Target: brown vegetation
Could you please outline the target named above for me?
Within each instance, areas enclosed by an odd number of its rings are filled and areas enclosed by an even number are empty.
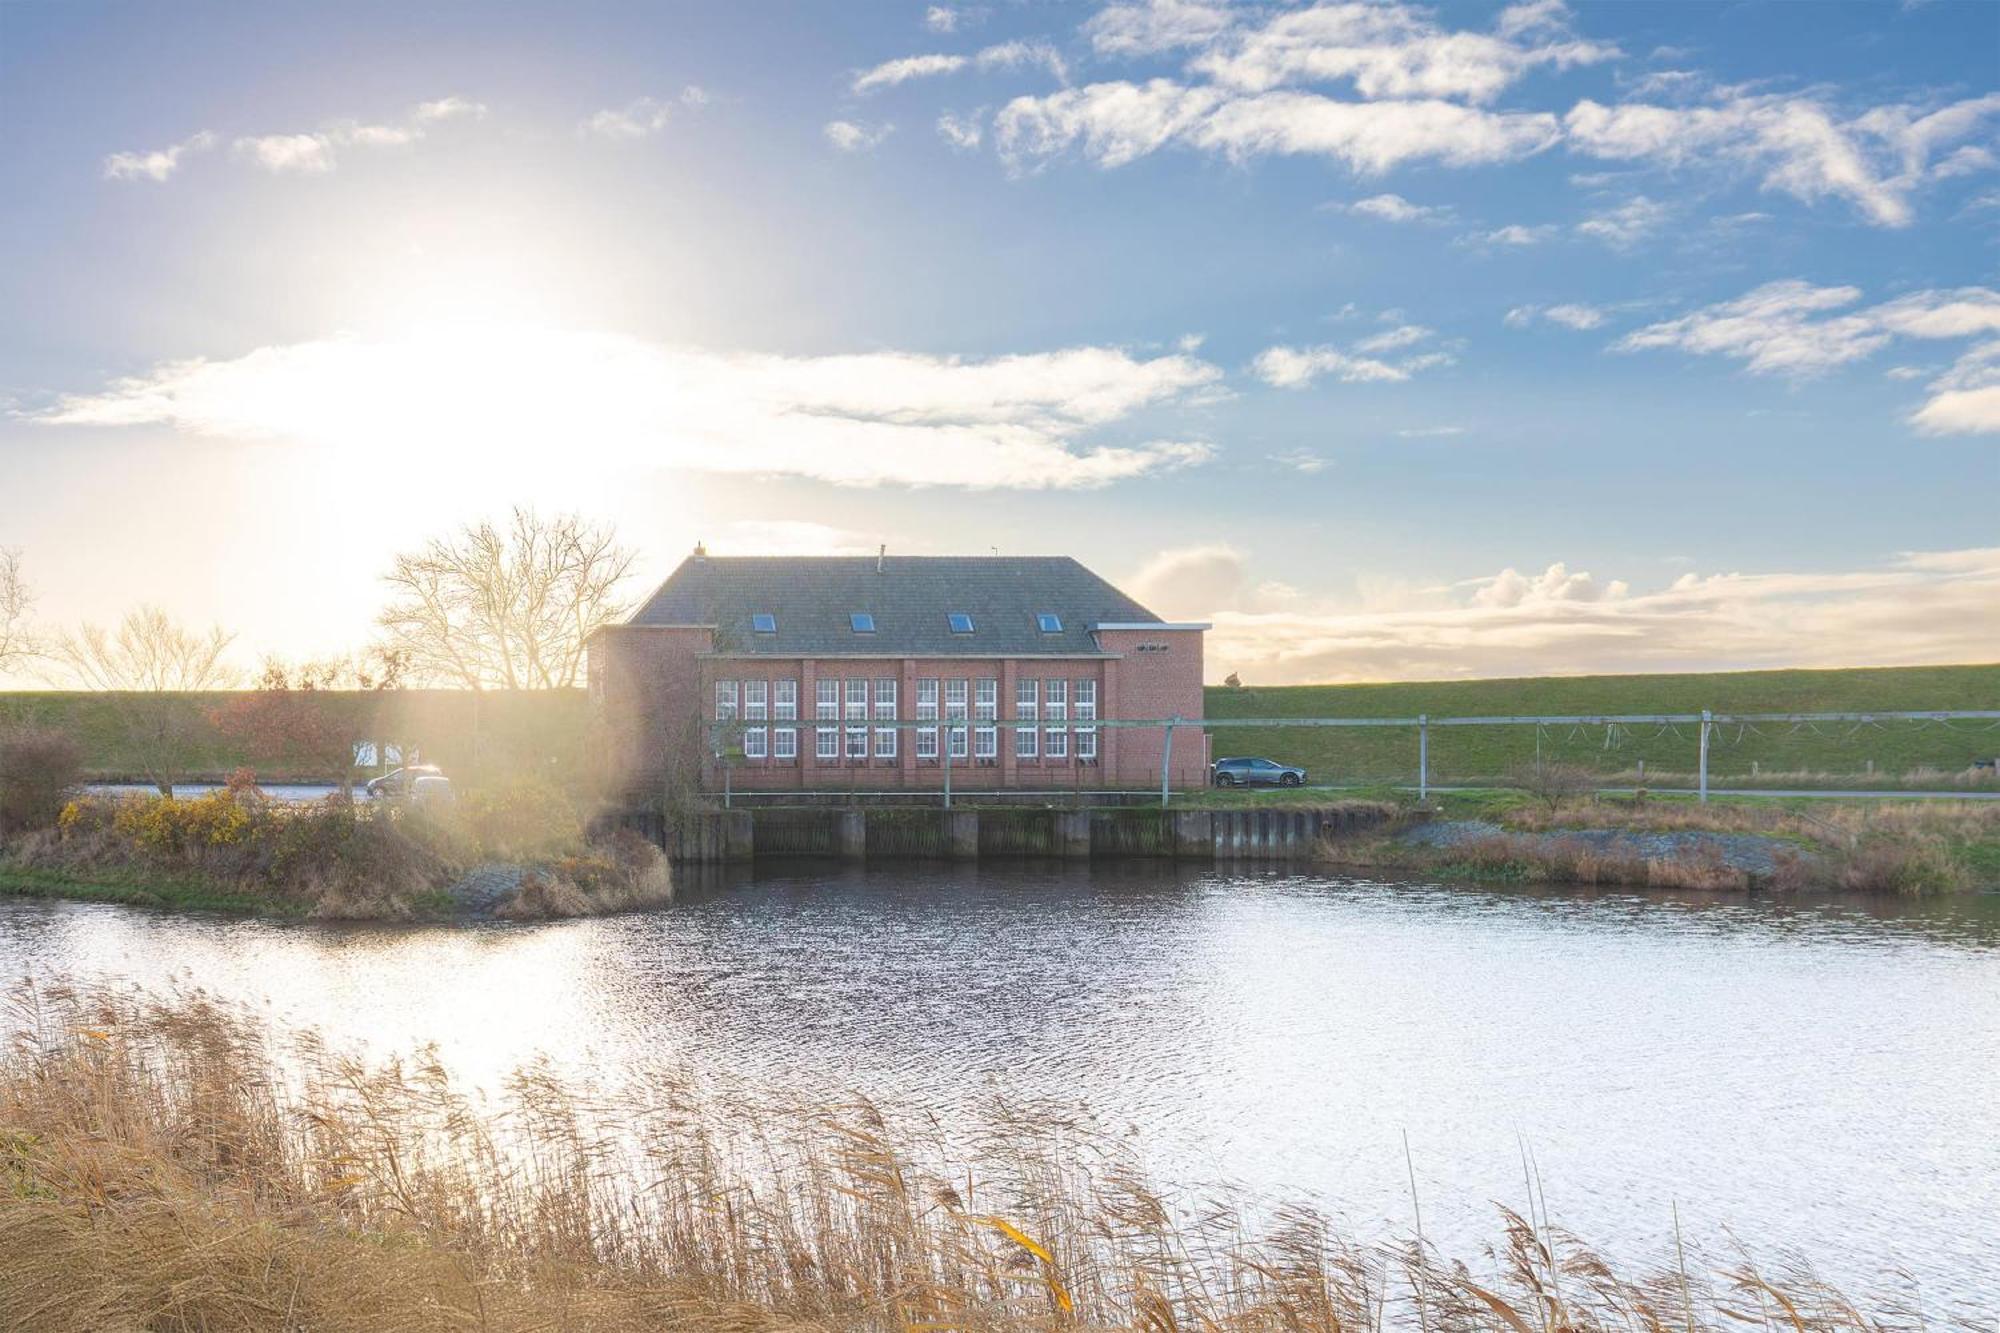
[[[400,1330],[913,1329],[1363,1330],[1688,1333],[1751,1329],[1811,1333],[1924,1325],[1913,1311],[1864,1311],[1802,1270],[1705,1263],[1696,1245],[1669,1271],[1630,1278],[1537,1215],[1504,1211],[1489,1257],[1451,1262],[1421,1242],[1360,1245],[1310,1209],[1163,1191],[1140,1171],[1136,1149],[1068,1122],[1000,1111],[965,1156],[862,1102],[798,1101],[656,1073],[619,1092],[574,1085],[541,1068],[518,1073],[490,1105],[457,1089],[433,1057],[371,1066],[307,1038],[277,1039],[248,1017],[199,998],[152,1000],[121,990],[18,990],[0,1074],[0,1328],[56,1333],[122,1328],[396,1333]]]
[[[0,730],[0,837],[33,829],[52,827],[80,781],[81,761],[80,749],[66,733],[43,728],[14,727]]]

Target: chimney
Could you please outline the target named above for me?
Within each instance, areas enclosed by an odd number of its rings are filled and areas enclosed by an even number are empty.
[[[884,565],[886,554],[886,545],[885,543],[878,546],[878,555],[876,569],[877,574],[884,572]]]
[[[708,554],[704,543],[698,540],[693,549],[692,557],[697,560],[705,560]]]

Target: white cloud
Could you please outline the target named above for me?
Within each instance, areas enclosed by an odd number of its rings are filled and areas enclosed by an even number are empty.
[[[1363,98],[1447,98],[1486,103],[1535,67],[1563,69],[1616,58],[1617,48],[1574,38],[1567,32],[1567,12],[1557,5],[1517,6],[1503,14],[1496,34],[1441,29],[1426,11],[1400,5],[1339,3],[1279,11],[1260,27],[1223,35],[1190,67],[1226,87],[1253,93],[1304,83],[1349,82]]]
[[[665,129],[671,117],[671,105],[648,96],[641,96],[622,107],[599,110],[580,124],[579,129],[583,133],[614,140],[630,140],[646,137]]]
[[[868,151],[878,146],[893,132],[893,125],[887,122],[873,126],[842,120],[828,122],[823,128],[823,135],[832,146],[844,152]]]
[[[704,540],[708,550],[719,555],[800,556],[874,555],[880,543],[863,534],[817,522],[801,520],[736,520],[728,523]]]
[[[1496,229],[1471,235],[1467,239],[1471,244],[1491,245],[1511,247],[1526,247],[1542,243],[1555,236],[1556,228],[1549,224],[1533,225],[1509,224]]]
[[[148,179],[164,183],[179,167],[184,157],[209,150],[217,142],[214,134],[204,130],[164,149],[139,152],[121,152],[110,154],[104,159],[103,174],[106,179],[121,180]]]
[[[933,32],[948,33],[956,30],[959,22],[959,13],[951,7],[946,5],[931,5],[926,10],[924,23],[926,28]]]
[[[808,357],[732,353],[662,345],[622,336],[513,327],[465,327],[381,341],[342,338],[263,348],[233,359],[170,362],[94,393],[67,397],[37,419],[54,424],[167,427],[201,436],[320,445],[372,456],[443,456],[466,464],[589,451],[598,464],[809,477],[844,485],[905,484],[1036,489],[1094,486],[1204,461],[1213,452],[1206,444],[1164,439],[1104,443],[1094,437],[1142,411],[1163,411],[1198,399],[1222,378],[1215,366],[1182,354],[1141,359],[1119,348],[1093,347],[973,360],[894,352]]]
[[[1934,394],[1911,418],[1912,424],[1926,434],[2000,433],[2000,339],[1979,344],[1961,356],[1947,373],[1929,385]]]
[[[1421,325],[1406,324],[1360,340],[1354,344],[1356,350],[1368,353],[1380,353],[1404,348],[1429,338],[1434,331]]]
[[[487,114],[488,109],[484,104],[456,96],[448,96],[444,98],[418,104],[413,112],[414,120],[427,123],[463,118],[480,119]]]
[[[1916,292],[1875,307],[1834,315],[1859,301],[1862,292],[1853,286],[1819,287],[1797,279],[1770,282],[1740,297],[1634,331],[1616,345],[1622,351],[1672,347],[1697,355],[1723,355],[1742,360],[1751,372],[1811,375],[1868,357],[1897,337],[1934,339],[1967,337],[2000,332],[2000,293],[1980,288]]]
[[[1396,432],[1398,437],[1408,439],[1449,438],[1466,434],[1466,428],[1458,425],[1438,425],[1440,426],[1399,428]]]
[[[1331,466],[1331,461],[1324,456],[1304,448],[1294,448],[1269,456],[1271,461],[1304,474],[1316,474]]]
[[[955,54],[924,54],[888,60],[857,75],[851,86],[853,92],[861,94],[915,80],[951,74],[970,68],[985,70],[1018,68],[1038,64],[1060,80],[1067,80],[1067,66],[1055,48],[1046,42],[1014,40],[989,46],[970,56]]]
[[[699,85],[690,84],[683,87],[679,99],[684,106],[691,109],[698,109],[709,104],[712,99],[708,91]]]
[[[1627,249],[1653,234],[1667,217],[1667,208],[1644,196],[1636,196],[1615,207],[1600,212],[1576,225],[1578,234],[1602,241],[1616,249]]]
[[[941,114],[937,122],[937,131],[955,149],[969,150],[978,148],[983,138],[982,112],[962,114],[948,112]]]
[[[1830,107],[1811,97],[1733,96],[1716,104],[1684,107],[1634,103],[1606,106],[1586,98],[1565,116],[1564,128],[1572,150],[1614,160],[1647,161],[1669,168],[1719,159],[1761,173],[1762,186],[1811,203],[1827,197],[1844,198],[1876,226],[1906,226],[1915,215],[1909,196],[1925,176],[1931,155],[1977,130],[1989,116],[2000,115],[2000,94],[1991,94],[1923,114],[1908,106],[1878,107],[1845,121]],[[1970,168],[1972,159],[1957,158],[1955,168]]]
[[[1214,604],[1178,607],[1176,612],[1214,620],[1205,655],[1216,676],[1235,669],[1259,683],[1472,677],[1798,666],[1882,665],[1995,660],[2000,654],[2000,548],[1904,554],[1882,565],[1829,573],[1689,574],[1649,591],[1553,565],[1539,572],[1508,571],[1442,588],[1372,580],[1358,604],[1259,604],[1246,584],[1212,561],[1202,581]]]
[[[1451,210],[1447,207],[1418,205],[1395,193],[1383,193],[1359,200],[1347,206],[1348,212],[1394,223],[1422,222],[1444,220],[1450,216]]]
[[[456,119],[478,119],[486,113],[485,105],[454,96],[418,103],[404,122],[396,124],[370,124],[349,119],[332,121],[318,131],[238,136],[231,145],[238,157],[273,173],[322,174],[334,170],[345,150],[402,147],[423,139],[429,126]]]
[[[1083,28],[1095,50],[1104,55],[1131,56],[1156,54],[1179,48],[1205,46],[1229,30],[1236,19],[1229,4],[1201,3],[1197,0],[1143,0],[1139,3],[1118,3],[1105,6]]]
[[[1278,91],[1242,96],[1211,86],[1190,86],[1158,78],[1142,85],[1125,82],[1100,83],[1039,97],[1024,96],[1007,103],[996,120],[996,142],[1011,161],[1051,157],[1078,148],[1101,167],[1119,167],[1174,143],[1240,160],[1271,154],[1326,156],[1341,161],[1358,173],[1378,173],[1413,160],[1460,166],[1511,161],[1543,151],[1559,139],[1558,121],[1546,113],[1492,112],[1439,100],[1344,102],[1305,92]]]
[[[1545,307],[1534,305],[1522,305],[1510,309],[1504,318],[1504,324],[1514,328],[1527,328],[1539,319],[1554,323],[1573,330],[1586,331],[1600,327],[1606,320],[1606,313],[1600,308],[1577,303],[1563,303]]]

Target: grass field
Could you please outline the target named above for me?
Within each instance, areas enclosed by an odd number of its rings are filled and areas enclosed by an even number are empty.
[[[1207,707],[1210,718],[1459,716],[1735,712],[1823,712],[2000,709],[2000,665],[1981,666],[1539,678],[1450,682],[1208,689]],[[2000,724],[1958,723],[1736,727],[1716,727],[1711,738],[1710,775],[1746,785],[1754,770],[1762,785],[1830,786],[1827,775],[1871,776],[1884,782],[1915,770],[1934,770],[1936,785],[1947,785],[1976,758],[2000,756]],[[1540,756],[1550,761],[1583,764],[1606,774],[1631,773],[1643,759],[1649,782],[1663,786],[1697,768],[1697,727],[1624,727],[1432,727],[1429,760],[1433,782],[1498,778]],[[1314,783],[1403,781],[1415,777],[1418,739],[1414,728],[1303,729],[1225,728],[1214,731],[1213,754],[1261,755],[1309,767]]]

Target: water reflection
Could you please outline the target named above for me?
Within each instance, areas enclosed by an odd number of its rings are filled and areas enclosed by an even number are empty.
[[[1479,889],[1126,863],[893,869],[807,866],[696,885],[671,912],[548,926],[373,930],[231,922],[81,905],[13,903],[0,910],[0,971],[195,984],[386,1052],[433,1040],[449,1066],[488,1085],[539,1052],[604,1075],[662,1061],[869,1095],[950,1118],[995,1092],[1090,1108],[1105,1124],[1133,1128],[1161,1176],[1314,1196],[1373,1234],[1408,1226],[1402,1134],[1409,1134],[1430,1237],[1468,1257],[1493,1231],[1490,1199],[1522,1199],[1522,1141],[1534,1150],[1557,1221],[1634,1260],[1663,1256],[1673,1202],[1693,1233],[1719,1237],[1724,1223],[1767,1249],[1796,1246],[1850,1280],[1868,1282],[1899,1260],[1935,1291],[2000,1291],[2000,1264],[1988,1239],[2000,1187],[2000,897],[1922,904]]]

